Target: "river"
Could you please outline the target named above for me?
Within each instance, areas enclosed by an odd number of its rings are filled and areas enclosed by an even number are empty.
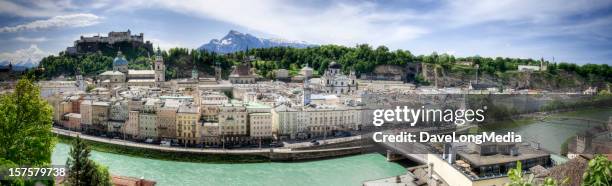
[[[406,172],[405,168],[396,163],[387,162],[384,156],[374,153],[322,160],[302,162],[286,163],[272,162],[268,163],[231,164],[189,163],[149,159],[102,152],[92,151],[92,159],[108,167],[112,174],[146,178],[157,181],[158,185],[294,185],[361,185],[363,181],[399,175]],[[516,128],[505,129],[501,131],[513,131],[523,136],[525,140],[534,140],[539,142],[542,148],[559,154],[561,144],[568,138],[592,126],[583,121],[577,120],[551,120],[547,122],[536,121]],[[608,117],[612,115],[612,109],[591,109],[561,114],[565,116],[576,116],[607,121]],[[56,145],[52,158],[53,164],[65,164],[70,146],[66,144],[61,143]]]
[[[583,120],[565,119],[566,120],[558,119],[551,119],[544,121],[534,121],[531,123],[514,128],[502,129],[498,131],[503,132],[511,131],[521,135],[524,141],[536,141],[540,143],[540,147],[549,151],[559,154],[561,150],[561,146],[567,139],[576,135],[577,133],[582,132],[598,124],[593,123],[589,123]],[[576,117],[594,119],[604,121],[608,121],[608,117],[612,116],[612,109],[608,108],[603,109],[590,109],[558,114],[554,115],[561,116]]]
[[[385,157],[379,154],[367,154],[314,161],[287,163],[280,163],[276,162],[266,163],[234,164],[219,164],[197,163],[179,162],[149,159],[95,151],[92,151],[91,159],[109,167],[110,172],[114,174],[151,179],[157,181],[158,185],[274,185],[361,185],[363,181],[404,174],[406,170],[401,165],[386,161]],[[68,144],[58,143],[55,148],[52,158],[52,164],[65,164],[70,148]]]

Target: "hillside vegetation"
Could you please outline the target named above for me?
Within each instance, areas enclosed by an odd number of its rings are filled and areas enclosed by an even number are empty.
[[[372,72],[376,66],[384,64],[404,66],[410,63],[422,62],[427,68],[423,70],[427,78],[422,78],[423,74],[418,75],[416,84],[430,84],[437,77],[439,86],[455,86],[464,85],[475,78],[476,71],[480,74],[482,81],[515,88],[529,88],[552,89],[568,87],[604,86],[612,81],[612,68],[606,64],[594,64],[578,65],[564,62],[558,63],[546,62],[547,70],[542,72],[520,73],[515,71],[519,65],[540,65],[540,60],[513,58],[493,58],[476,56],[468,57],[457,57],[446,54],[414,55],[408,50],[390,50],[384,46],[373,48],[365,43],[354,47],[349,47],[334,45],[327,45],[305,48],[295,48],[283,47],[252,49],[245,52],[239,52],[227,54],[217,54],[193,49],[179,48],[174,48],[161,52],[168,70],[166,75],[168,79],[189,77],[191,69],[195,67],[203,74],[213,75],[215,65],[219,65],[224,71],[224,76],[228,75],[232,65],[239,63],[247,55],[253,55],[258,59],[252,64],[263,77],[273,78],[273,70],[281,68],[288,69],[293,72],[304,66],[308,65],[314,69],[316,74],[321,74],[333,60],[340,63],[345,73],[353,69],[359,74]],[[37,73],[37,77],[49,79],[61,75],[73,76],[77,68],[89,76],[93,76],[105,70],[111,69],[115,52],[108,51],[103,53],[97,53],[73,56],[61,53],[57,56],[49,56],[43,59],[40,64],[45,70]],[[139,69],[149,69],[151,62],[149,54],[127,51],[126,56],[130,63],[130,68]],[[436,73],[431,73],[435,69]]]

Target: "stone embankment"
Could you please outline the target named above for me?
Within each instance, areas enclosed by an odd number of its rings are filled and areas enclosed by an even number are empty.
[[[369,152],[368,150],[369,145],[359,142],[361,138],[353,138],[348,141],[342,140],[338,143],[331,142],[323,145],[297,148],[288,148],[284,147],[278,148],[265,148],[243,149],[209,149],[193,148],[171,147],[149,144],[140,143],[117,139],[112,139],[87,135],[72,131],[55,128],[54,127],[53,132],[58,135],[69,137],[74,137],[79,136],[83,139],[100,143],[138,149],[143,149],[157,151],[167,153],[184,153],[204,155],[232,155],[251,156],[264,157],[268,158],[272,161],[294,161],[327,158],[357,154]]]

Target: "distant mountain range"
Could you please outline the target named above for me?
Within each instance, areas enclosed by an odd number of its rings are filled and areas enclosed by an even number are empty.
[[[227,35],[220,39],[213,39],[208,43],[203,45],[198,48],[200,50],[205,50],[210,52],[223,53],[231,53],[239,51],[243,51],[247,49],[256,48],[284,47],[305,48],[311,46],[317,46],[303,41],[289,41],[282,39],[269,39],[259,38],[255,36],[249,34],[245,34],[231,29]]]
[[[12,63],[13,70],[18,71],[22,71],[34,67],[38,66],[41,59],[49,55],[50,54],[39,49],[36,45],[32,45],[28,48],[20,49],[14,52],[10,53],[0,53],[0,68],[6,68]]]

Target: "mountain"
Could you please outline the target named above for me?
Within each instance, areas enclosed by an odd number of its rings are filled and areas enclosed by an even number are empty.
[[[287,47],[304,48],[315,45],[311,44],[301,41],[289,41],[281,39],[269,39],[259,38],[255,36],[249,34],[245,34],[234,30],[231,30],[227,35],[220,39],[213,39],[208,43],[203,45],[198,48],[200,50],[204,50],[219,53],[231,53],[239,51],[243,51],[249,48],[259,48],[282,47],[280,46]]]
[[[35,45],[31,45],[29,48],[19,49],[14,52],[10,53],[0,53],[0,67],[6,67],[10,64],[12,64],[14,70],[19,71],[38,66],[41,59],[49,55],[49,53],[41,50]]]

